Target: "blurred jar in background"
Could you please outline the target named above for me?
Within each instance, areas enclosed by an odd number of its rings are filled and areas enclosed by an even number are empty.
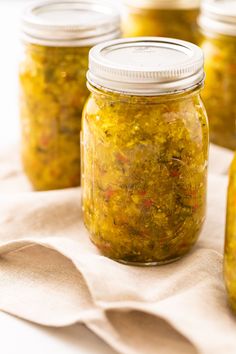
[[[224,263],[224,273],[225,281],[229,299],[229,302],[236,314],[236,154],[231,165],[230,174],[229,184],[228,189],[227,214],[226,227],[225,248]]]
[[[125,37],[142,36],[156,36],[177,38],[196,43],[198,38],[197,31],[197,18],[199,14],[200,0],[123,0],[125,8],[123,22],[123,32]]]
[[[24,50],[23,60],[20,65],[20,102],[22,137],[22,158],[25,171],[34,188],[38,190],[44,190],[57,189],[76,186],[80,185],[80,142],[81,114],[88,92],[86,85],[86,74],[88,67],[88,52],[93,45],[101,42],[119,37],[120,33],[120,17],[118,11],[106,2],[93,0],[73,0],[69,1],[50,1],[36,2],[28,7],[24,13],[22,23]]]
[[[210,138],[212,142],[221,146],[231,149],[236,149],[236,0],[212,0],[203,2],[201,17],[199,19],[199,23],[203,36],[201,45],[205,55],[206,84],[202,94],[208,114],[210,126]]]

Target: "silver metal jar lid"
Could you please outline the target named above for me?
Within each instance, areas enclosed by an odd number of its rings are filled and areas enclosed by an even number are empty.
[[[200,1],[202,0],[123,0],[124,4],[128,6],[140,9],[196,9],[200,7]]]
[[[22,19],[22,28],[23,40],[31,43],[48,46],[92,46],[102,42],[120,37],[120,15],[118,10],[109,2],[105,0],[45,0],[31,3],[24,11]]]
[[[236,0],[205,0],[202,5],[201,10],[201,14],[199,18],[198,23],[201,29],[205,32],[211,34],[217,33],[232,36],[236,36]]]
[[[165,94],[179,92],[190,89],[200,84],[204,79],[204,71],[203,67],[204,61],[202,50],[197,46],[189,42],[167,38],[155,37],[136,37],[138,38],[123,39],[115,40],[102,44],[96,46],[90,50],[89,61],[89,70],[87,76],[88,82],[94,86],[100,88],[110,91],[114,91],[126,94],[146,96],[160,95]]]

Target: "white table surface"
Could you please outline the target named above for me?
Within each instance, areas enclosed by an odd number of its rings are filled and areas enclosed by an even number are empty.
[[[117,354],[113,350],[83,325],[76,325],[66,328],[58,329],[41,327],[0,312],[0,352],[3,354],[93,354]],[[0,0],[0,147],[1,151],[5,146],[16,142],[19,138],[18,109],[17,71],[20,53],[19,36],[19,16],[26,1]]]
[[[47,328],[36,325],[30,323],[0,312],[0,339],[1,337],[0,345],[2,354],[117,354],[113,350],[84,326],[79,324],[71,326],[67,328]]]

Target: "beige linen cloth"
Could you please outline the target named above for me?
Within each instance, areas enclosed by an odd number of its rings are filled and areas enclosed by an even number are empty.
[[[166,266],[146,268],[125,266],[103,257],[90,242],[88,233],[83,226],[81,215],[80,189],[75,189],[47,192],[32,192],[21,170],[16,153],[9,152],[0,154],[0,310],[42,325],[61,327],[82,322],[120,353],[129,354],[232,354],[236,354],[236,318],[231,313],[228,307],[223,281],[222,264],[227,179],[226,175],[232,154],[225,150],[213,147],[211,151],[207,220],[199,242],[189,255],[177,262]]]

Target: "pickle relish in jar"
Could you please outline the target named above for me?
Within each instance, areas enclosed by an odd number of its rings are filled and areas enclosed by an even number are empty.
[[[124,4],[123,30],[125,37],[140,36],[160,36],[176,38],[186,40],[192,42],[197,43],[198,39],[197,22],[197,18],[199,14],[200,4],[200,0],[123,0]]]
[[[226,232],[225,239],[224,267],[224,276],[230,305],[236,314],[236,201],[236,153],[231,165],[229,177],[228,193],[227,204]]]
[[[35,2],[25,9],[22,22],[22,36],[24,47],[24,56],[20,66],[20,96],[22,139],[22,159],[25,171],[34,188],[38,190],[44,190],[57,189],[76,186],[80,185],[80,141],[81,119],[82,110],[89,93],[86,86],[86,74],[88,67],[88,54],[91,47],[101,42],[119,37],[120,33],[120,22],[119,13],[107,1],[85,0],[74,0],[66,1],[55,0]]]
[[[206,83],[202,95],[208,113],[210,128],[210,138],[212,142],[218,145],[234,150],[236,149],[236,57],[236,1],[232,0],[213,0],[203,3],[202,12],[199,19],[199,23],[203,36],[201,46],[204,52],[205,56]]]
[[[200,91],[204,80],[203,57],[201,49],[187,42],[165,38],[147,38],[142,38],[111,41],[105,44],[94,47],[90,52],[88,83],[91,95],[87,102],[83,113],[82,130],[82,170],[83,210],[84,220],[93,241],[104,255],[118,261],[131,264],[150,265],[168,263],[181,257],[189,251],[197,240],[205,218],[208,150],[208,125],[206,113],[200,97]]]

